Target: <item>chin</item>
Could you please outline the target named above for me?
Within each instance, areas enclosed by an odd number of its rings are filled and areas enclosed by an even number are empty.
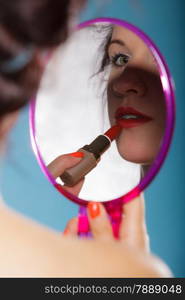
[[[151,164],[154,160],[156,156],[152,153],[148,153],[148,151],[140,151],[142,150],[141,148],[139,152],[139,147],[137,147],[137,146],[131,149],[127,149],[122,147],[119,145],[117,145],[118,151],[121,157],[127,161],[138,164],[145,165],[151,165]],[[137,151],[135,150],[138,149]]]

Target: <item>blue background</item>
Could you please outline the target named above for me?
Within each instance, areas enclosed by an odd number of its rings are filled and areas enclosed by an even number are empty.
[[[176,88],[177,116],[175,132],[172,144],[167,158],[160,172],[152,183],[147,189],[145,193],[146,203],[146,212],[148,229],[151,241],[151,248],[153,252],[163,259],[171,268],[176,277],[185,277],[185,257],[184,253],[185,241],[184,227],[185,225],[185,204],[183,191],[184,187],[185,169],[183,164],[185,123],[184,118],[185,107],[184,90],[185,67],[184,60],[185,38],[185,31],[182,26],[185,26],[185,2],[180,0],[157,0],[153,1],[145,0],[116,0],[112,1],[89,1],[88,6],[81,17],[81,21],[96,17],[115,17],[123,19],[137,26],[147,33],[158,46],[162,53],[165,57],[175,82]],[[56,191],[49,183],[41,171],[38,165],[30,146],[28,118],[28,107],[22,111],[18,122],[11,134],[8,142],[7,155],[3,165],[3,170],[2,185],[3,195],[8,205],[43,224],[51,227],[57,230],[63,230],[67,220],[77,214],[77,206],[60,195]],[[104,7],[99,7],[100,3],[104,3]]]

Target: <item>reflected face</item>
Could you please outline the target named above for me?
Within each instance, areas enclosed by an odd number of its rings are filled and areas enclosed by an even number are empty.
[[[109,76],[107,92],[109,117],[112,126],[117,123],[122,127],[122,131],[116,141],[118,150],[121,156],[126,160],[144,165],[150,165],[155,158],[158,152],[164,132],[165,124],[165,101],[157,65],[155,60],[148,48],[140,38],[130,31],[124,28],[118,26],[114,26],[110,42],[107,49],[107,53],[111,66],[110,76]]]

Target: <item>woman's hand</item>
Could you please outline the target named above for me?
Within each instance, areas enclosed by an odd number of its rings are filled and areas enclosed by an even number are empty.
[[[138,248],[143,251],[149,252],[149,240],[146,228],[145,220],[145,216],[144,201],[143,195],[141,195],[129,202],[123,205],[123,215],[119,233],[119,242],[123,243],[135,248]],[[114,240],[114,237],[111,225],[107,214],[103,204],[96,202],[90,202],[87,207],[88,217],[90,228],[92,234],[95,239],[106,240]],[[65,236],[77,236],[78,228],[78,219],[77,217],[69,221],[64,232]]]
[[[122,221],[120,226],[119,235],[119,241],[127,244],[131,246],[137,247],[145,251],[149,251],[149,240],[146,228],[145,219],[145,215],[144,200],[143,195],[141,195],[129,202],[123,205],[122,217]],[[95,239],[110,239],[114,240],[114,237],[111,225],[107,214],[104,205],[100,203],[96,202],[89,202],[87,208],[88,218],[90,229],[92,234]],[[51,174],[54,178],[61,176],[66,169],[75,166],[83,157],[83,152],[75,152],[68,154],[62,155],[58,157],[48,165],[48,169]],[[64,230],[65,235],[77,237],[78,233],[78,217],[77,217],[70,220],[67,225],[65,231]],[[63,188],[69,192],[77,196],[79,194],[84,182],[84,178],[74,186],[70,187],[63,185]]]
[[[62,155],[58,157],[50,163],[47,167],[50,173],[55,179],[63,174],[66,169],[74,166],[80,162],[80,161],[83,157],[83,153],[81,152],[75,152],[73,153]],[[82,179],[82,180],[72,187],[68,187],[65,185],[62,186],[63,188],[72,194],[78,196],[78,195],[80,192],[84,182],[84,179]]]

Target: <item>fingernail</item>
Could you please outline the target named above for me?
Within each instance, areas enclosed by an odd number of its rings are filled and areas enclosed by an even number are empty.
[[[82,152],[73,152],[75,153],[71,153],[67,155],[74,157],[83,158],[84,157],[84,153]]]
[[[63,235],[69,234],[68,233],[69,231],[66,227],[63,233]]]
[[[88,207],[89,213],[91,218],[95,218],[100,215],[100,208],[99,203],[95,202],[90,202],[88,203]]]

